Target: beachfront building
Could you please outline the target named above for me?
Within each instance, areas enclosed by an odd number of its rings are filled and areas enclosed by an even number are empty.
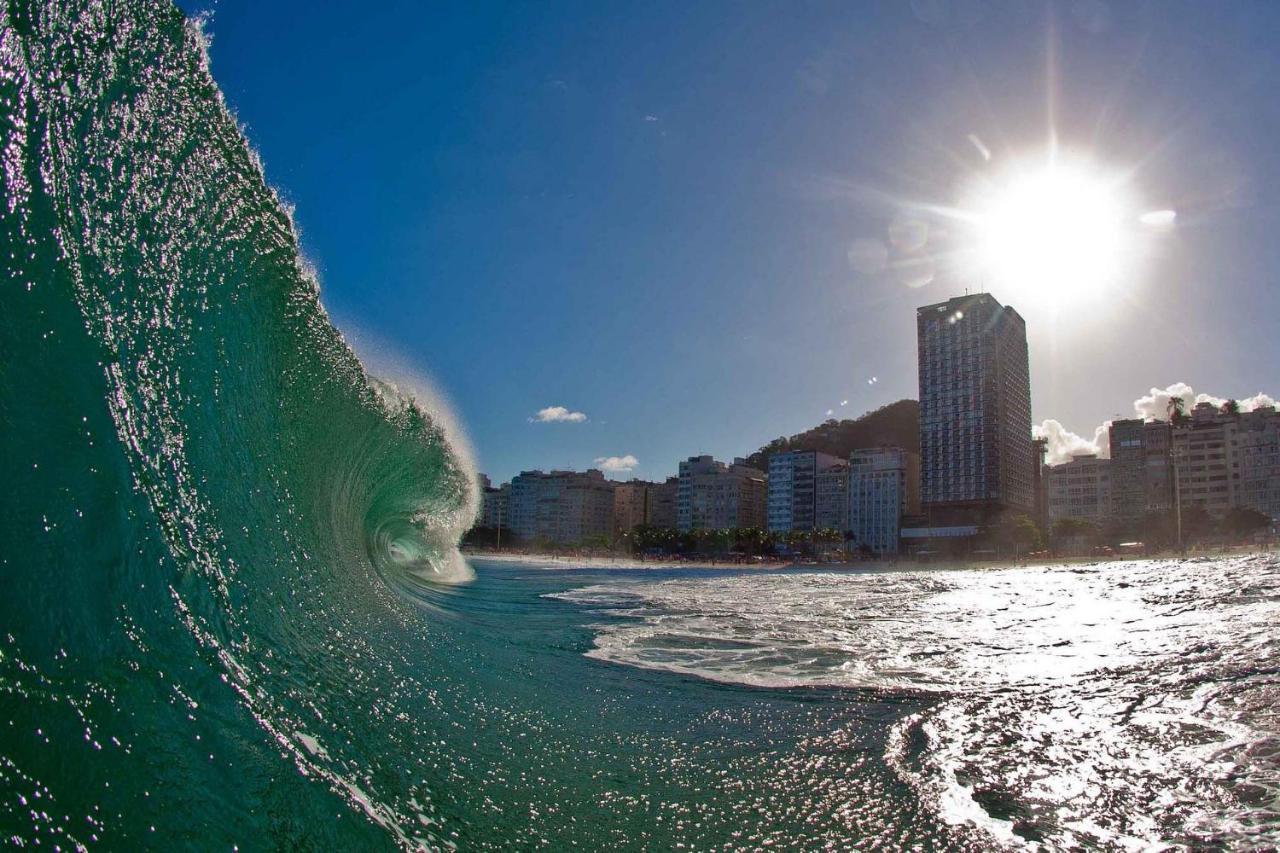
[[[1198,505],[1217,517],[1234,507],[1248,507],[1259,510],[1274,519],[1280,518],[1280,417],[1274,407],[1262,407],[1246,413],[1225,412],[1208,401],[1194,406],[1189,418],[1172,425],[1172,456],[1176,467],[1175,490],[1183,509]]]
[[[651,527],[666,529],[675,529],[677,524],[677,514],[676,510],[678,486],[679,481],[677,477],[670,477],[663,483],[650,486],[646,515],[646,523]]]
[[[1135,521],[1149,513],[1167,511],[1172,505],[1171,438],[1169,424],[1159,421],[1145,421],[1141,419],[1119,419],[1112,422],[1109,429],[1110,463],[1111,517],[1119,521]]]
[[[922,307],[917,312],[922,513],[951,521],[986,522],[1002,509],[1011,508],[1030,513],[1034,511],[1032,442],[1028,353],[1024,319],[1011,307],[1001,306],[990,294],[976,294]]]
[[[481,506],[477,526],[494,529],[509,526],[509,502],[511,487],[511,483],[505,483],[495,488],[488,484],[488,478],[482,475],[482,481]]]
[[[585,472],[563,471],[524,471],[512,480],[509,502],[510,528],[519,539],[526,542],[546,541],[557,544],[578,544],[590,539],[611,536],[613,528],[614,483],[605,479],[602,472],[593,469]]]
[[[1280,522],[1280,416],[1274,407],[1262,407],[1249,412],[1240,414],[1231,440],[1233,500],[1236,506],[1254,508],[1266,514],[1275,522]]]
[[[1183,509],[1198,506],[1217,516],[1223,515],[1232,505],[1232,462],[1230,455],[1236,417],[1223,414],[1211,403],[1201,403],[1193,409],[1190,419],[1174,425],[1172,430],[1173,442],[1172,452],[1177,464],[1176,490]]]
[[[1048,445],[1047,438],[1033,438],[1032,445],[1032,468],[1033,510],[1032,519],[1038,528],[1047,531],[1048,523],[1047,496],[1045,474]]]
[[[1112,517],[1112,481],[1110,460],[1100,458],[1095,454],[1079,454],[1073,456],[1070,462],[1048,467],[1046,473],[1049,525],[1063,519],[1078,519],[1100,524],[1104,523]]]
[[[834,530],[844,533],[848,528],[848,478],[849,468],[847,463],[838,463],[817,473],[815,480],[815,513],[814,528],[820,530]]]
[[[676,505],[677,529],[683,532],[701,529],[719,529],[739,527],[763,527],[765,522],[765,474],[745,464],[745,460],[737,459],[730,465],[714,460],[709,454],[680,461]]]
[[[850,455],[848,466],[848,514],[846,528],[850,535],[850,548],[869,551],[878,555],[898,554],[901,522],[904,517],[920,512],[919,481],[920,458],[917,454],[900,448],[886,447],[857,450]]]
[[[819,474],[841,464],[837,457],[815,451],[794,450],[775,454],[769,457],[766,507],[767,527],[769,532],[782,533],[798,530],[812,530],[816,528],[817,499],[817,479]]]
[[[614,532],[618,535],[628,533],[637,527],[647,523],[648,507],[651,491],[657,484],[637,479],[614,484]]]

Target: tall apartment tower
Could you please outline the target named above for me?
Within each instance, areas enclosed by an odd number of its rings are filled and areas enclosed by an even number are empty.
[[[767,529],[771,532],[783,533],[795,530],[813,530],[817,526],[817,483],[819,475],[840,464],[839,458],[815,451],[796,450],[772,454],[769,458],[766,507]]]
[[[1011,307],[1002,306],[990,294],[976,294],[917,309],[922,513],[980,522],[1005,508],[1034,512],[1033,462],[1028,354],[1024,319]]]

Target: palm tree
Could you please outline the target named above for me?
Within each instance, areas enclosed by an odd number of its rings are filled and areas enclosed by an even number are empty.
[[[1175,423],[1180,423],[1186,418],[1185,409],[1185,401],[1183,397],[1177,396],[1171,396],[1166,407],[1170,422]]]

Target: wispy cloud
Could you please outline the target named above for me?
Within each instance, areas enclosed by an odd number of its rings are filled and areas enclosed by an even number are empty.
[[[528,419],[530,423],[554,423],[558,422],[571,423],[580,423],[586,421],[587,417],[584,413],[570,410],[562,406],[550,406],[540,410]]]
[[[594,460],[596,467],[605,472],[612,473],[628,473],[638,466],[638,459],[633,455],[628,454],[621,456],[598,457]]]

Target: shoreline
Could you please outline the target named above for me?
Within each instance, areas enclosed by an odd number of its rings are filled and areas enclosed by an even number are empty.
[[[792,567],[794,562],[778,560],[759,562],[740,562],[697,560],[673,560],[669,559],[643,560],[632,557],[576,556],[532,553],[464,551],[461,555],[466,559],[505,563],[524,563],[553,564],[557,568],[612,569],[630,570],[637,569],[764,569],[771,570]]]
[[[853,562],[800,562],[778,559],[759,562],[743,562],[663,559],[643,560],[632,557],[578,556],[533,553],[462,551],[463,559],[501,563],[538,564],[539,568],[642,570],[692,569],[697,570],[762,570],[805,569],[817,571],[948,571],[1066,566],[1100,566],[1106,564],[1168,560],[1181,561],[1218,557],[1271,553],[1265,546],[1242,549],[1227,549],[1208,551],[1191,551],[1185,554],[1170,552],[1147,555],[1092,555],[1045,557],[1028,560],[991,561],[987,560],[921,562],[909,560],[872,560]]]

